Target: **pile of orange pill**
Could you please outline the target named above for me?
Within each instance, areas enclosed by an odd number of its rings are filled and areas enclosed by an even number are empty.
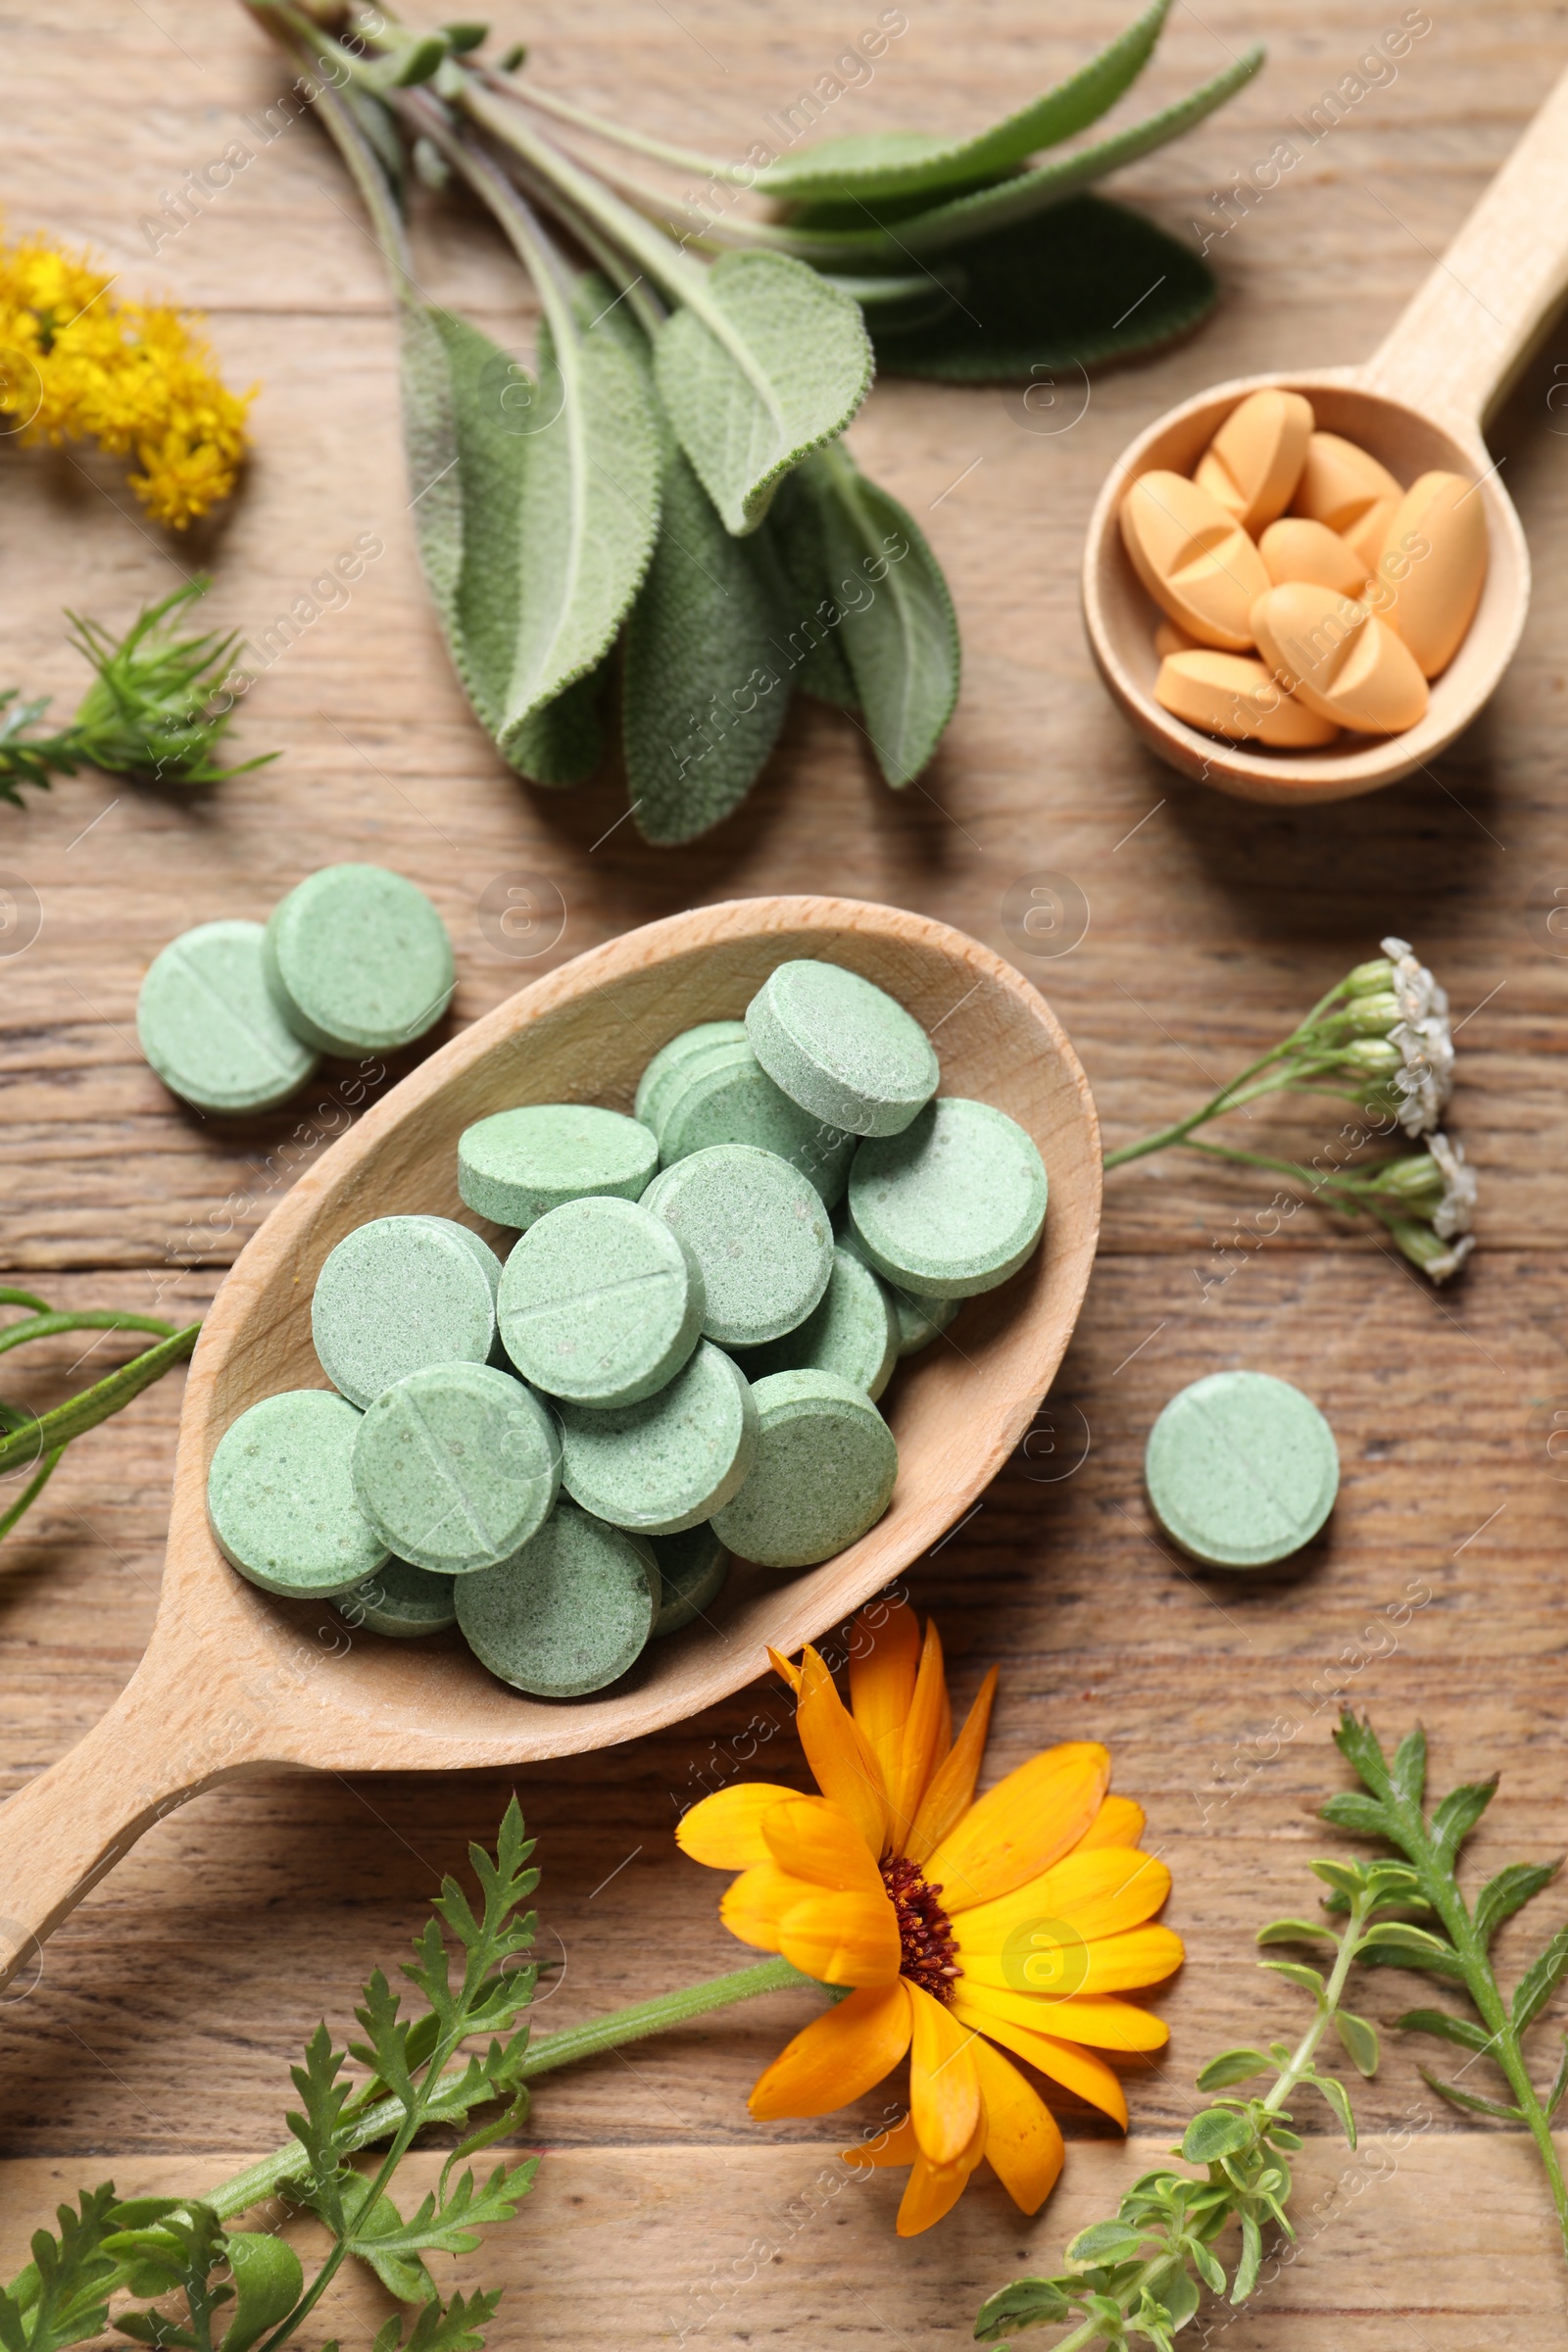
[[[1132,484],[1119,511],[1124,545],[1141,581],[1166,616],[1156,632],[1156,701],[1184,721],[1222,737],[1295,751],[1326,747],[1345,731],[1376,737],[1402,732],[1425,716],[1431,680],[1447,665],[1470,625],[1487,572],[1487,531],[1478,486],[1457,473],[1430,470],[1404,489],[1373,455],[1348,440],[1318,428],[1310,402],[1299,393],[1264,389],[1242,400],[1217,430],[1190,478],[1167,468],[1149,471]]]

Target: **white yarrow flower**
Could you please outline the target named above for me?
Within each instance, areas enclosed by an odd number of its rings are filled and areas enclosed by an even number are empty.
[[[1449,1006],[1446,993],[1436,981],[1430,969],[1418,961],[1409,943],[1392,936],[1381,941],[1381,946],[1393,968],[1389,985],[1398,999],[1403,1019],[1417,1025],[1431,1014],[1446,1022]]]
[[[1429,1137],[1427,1151],[1443,1174],[1445,1188],[1443,1198],[1430,1216],[1435,1233],[1443,1240],[1469,1235],[1478,1192],[1477,1172],[1466,1164],[1462,1144],[1451,1142],[1439,1131]],[[1465,1250],[1456,1255],[1448,1271],[1455,1270],[1472,1245],[1467,1241]]]
[[[1412,1137],[1421,1137],[1436,1128],[1452,1091],[1455,1051],[1446,1012],[1435,1010],[1417,1019],[1402,1019],[1389,1031],[1390,1041],[1399,1048],[1404,1063],[1393,1076],[1393,1089],[1402,1098],[1397,1110],[1399,1125]],[[1447,1003],[1440,989],[1436,994]]]

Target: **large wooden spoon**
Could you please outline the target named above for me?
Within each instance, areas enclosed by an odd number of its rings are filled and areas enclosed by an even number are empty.
[[[534,982],[433,1055],[321,1157],[240,1254],[210,1314],[187,1378],[161,1604],[145,1657],[119,1700],[75,1749],[0,1807],[0,1984],[37,1965],[40,1941],[155,1819],[222,1779],[293,1766],[347,1772],[505,1766],[625,1741],[701,1710],[765,1671],[767,1644],[788,1652],[818,1637],[904,1571],[968,1508],[1027,1430],[1057,1367],[1083,1301],[1098,1234],[1102,1166],[1095,1103],[1069,1043],[1039,994],[998,956],[945,924],[882,906],[822,898],[769,898],[699,909],[633,931]],[[1005,1286],[967,1304],[944,1339],[900,1367],[887,1405],[901,1454],[892,1508],[867,1537],[821,1567],[787,1578],[738,1567],[710,1619],[655,1645],[612,1692],[569,1704],[529,1699],[495,1682],[455,1638],[407,1644],[353,1633],[329,1606],[279,1602],[240,1580],[217,1550],[204,1513],[207,1468],[222,1431],[257,1398],[290,1387],[326,1386],[311,1345],[309,1310],[316,1273],[338,1239],[370,1216],[422,1210],[466,1217],[456,1191],[456,1142],[467,1123],[510,1104],[578,1098],[629,1108],[640,1069],[670,1036],[699,1021],[738,1015],[776,963],[807,955],[850,966],[891,991],[926,1026],[941,1054],[943,1091],[991,1101],[1027,1127],[1044,1152],[1051,1188],[1044,1249]]]
[[[1160,758],[1180,771],[1236,796],[1263,802],[1327,802],[1371,792],[1428,763],[1469,723],[1494,690],[1520,639],[1530,597],[1530,564],[1522,527],[1482,439],[1483,424],[1508,390],[1568,287],[1568,80],[1563,76],[1442,261],[1437,264],[1377,352],[1363,367],[1275,373],[1225,382],[1171,409],[1132,444],[1109,474],[1091,516],[1084,559],[1083,602],[1091,650],[1112,696]],[[1117,515],[1126,491],[1141,474],[1160,466],[1189,474],[1216,428],[1241,397],[1267,384],[1305,393],[1320,426],[1365,446],[1405,487],[1427,469],[1454,470],[1479,481],[1489,528],[1490,564],[1483,596],[1463,645],[1433,686],[1428,713],[1416,727],[1389,738],[1347,738],[1346,747],[1290,756],[1221,742],[1178,720],[1154,701],[1156,610],[1136,577],[1121,542]]]

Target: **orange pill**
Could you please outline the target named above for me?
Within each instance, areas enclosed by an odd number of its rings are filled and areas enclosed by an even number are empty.
[[[1368,508],[1380,499],[1401,499],[1401,486],[1375,458],[1355,444],[1334,433],[1314,430],[1309,437],[1305,460],[1292,499],[1293,514],[1322,522],[1335,531],[1345,531],[1364,515]],[[1368,570],[1376,557],[1368,558]]]
[[[1162,660],[1175,653],[1193,650],[1196,642],[1186,631],[1167,618],[1162,618],[1156,627],[1153,640],[1155,654]]]
[[[1249,616],[1252,604],[1270,585],[1255,544],[1221,506],[1197,484],[1170,470],[1153,470],[1135,481],[1122,504],[1119,520],[1125,547],[1143,584],[1164,612],[1200,644],[1240,652],[1253,644]]]
[[[1485,580],[1488,559],[1487,529],[1482,501],[1475,485],[1453,472],[1430,471],[1413,483],[1387,526],[1378,572],[1394,589],[1396,602],[1389,620],[1428,679],[1446,668],[1468,629]]]
[[[1323,524],[1303,517],[1282,517],[1269,525],[1258,540],[1259,551],[1274,585],[1297,581],[1315,583],[1350,597],[1357,597],[1365,586],[1370,566],[1362,563],[1346,540]]]
[[[1334,740],[1339,728],[1288,693],[1258,659],[1200,648],[1171,654],[1162,662],[1154,689],[1156,702],[1190,724],[1236,741],[1256,740],[1274,748],[1318,748]]]
[[[1310,710],[1357,732],[1392,735],[1417,723],[1428,708],[1427,684],[1412,655],[1389,626],[1360,602],[1314,583],[1296,582],[1271,588],[1252,610],[1251,622],[1261,658]]]
[[[1400,503],[1397,498],[1381,498],[1372,502],[1361,516],[1346,527],[1343,537],[1370,575],[1376,571],[1391,524]]]
[[[1194,478],[1252,535],[1285,512],[1301,472],[1315,420],[1309,401],[1299,394],[1270,388],[1242,400],[1217,430],[1195,470]]]

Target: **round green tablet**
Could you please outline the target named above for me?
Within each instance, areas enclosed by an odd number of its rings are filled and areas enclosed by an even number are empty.
[[[713,1516],[713,1531],[734,1553],[764,1566],[786,1568],[815,1565],[858,1540],[881,1517],[892,1495],[897,1470],[897,1447],[891,1431],[865,1393],[829,1371],[791,1370],[764,1378],[753,1388],[761,1433],[752,1473],[734,1500]]]
[[[1028,1259],[1038,1244],[1047,1209],[1048,1181],[1039,1151],[1026,1131],[995,1106],[958,1098],[939,1098],[897,1137],[867,1141],[858,1148],[850,1176],[849,1202],[852,1227],[869,1264],[885,1277],[925,1297],[961,1298],[994,1289]]]
[[[380,1570],[337,1598],[336,1607],[349,1626],[393,1639],[416,1638],[452,1627],[456,1622],[456,1580],[452,1575],[434,1574],[406,1561],[391,1557]]]
[[[804,958],[778,965],[751,1004],[746,1014],[747,1036],[762,1067],[789,1097],[817,1118],[860,1136],[892,1136],[904,1130],[936,1092],[940,1074],[937,1056],[924,1031],[896,1000],[853,970]]]
[[[556,1501],[560,1477],[560,1444],[553,1418],[532,1393],[512,1375],[482,1364],[461,1361],[423,1367],[381,1393],[363,1417],[353,1449],[354,1492],[367,1518],[397,1557],[433,1572],[460,1576],[489,1567],[515,1551],[541,1526]]]
[[[318,1067],[318,1055],[286,1026],[268,987],[263,958],[264,927],[247,921],[223,920],[196,926],[167,946],[150,965],[138,997],[137,1025],[140,1046],[152,1069],[176,1096],[201,1110],[236,1115],[268,1109],[286,1100]]]
[[[662,1171],[644,1194],[642,1205],[680,1237],[700,1270],[706,1298],[702,1332],[722,1346],[757,1346],[791,1329],[812,1311],[827,1286],[832,1264],[832,1227],[820,1197],[808,1180],[782,1158],[748,1145],[707,1147]]]
[[[458,1192],[468,1206],[499,1224],[525,1230],[552,1209],[585,1196],[605,1196],[637,1200],[658,1167],[659,1143],[649,1128],[619,1113],[592,1105],[539,1104],[500,1111],[468,1127],[460,1138],[458,1150]]]
[[[829,1284],[813,1313],[792,1331],[751,1353],[743,1369],[755,1381],[784,1370],[814,1368],[833,1372],[877,1400],[889,1383],[898,1355],[898,1325],[891,1296],[879,1279],[859,1258],[841,1247],[835,1247]]]
[[[481,1236],[457,1220],[431,1215],[425,1220],[458,1239],[473,1257],[484,1273],[493,1300],[498,1293],[503,1261]]]
[[[350,1401],[365,1408],[396,1382],[423,1366],[462,1359],[482,1365],[490,1355],[496,1328],[495,1288],[475,1247],[486,1246],[448,1219],[416,1215],[375,1219],[350,1232],[329,1253],[318,1278],[312,1302],[312,1332],[317,1353],[329,1379]]]
[[[723,1351],[704,1340],[674,1378],[657,1394],[631,1406],[610,1410],[561,1403],[563,1485],[578,1503],[605,1521],[651,1535],[672,1535],[707,1520],[740,1490],[752,1466],[758,1444],[758,1416],[747,1378]]]
[[[767,1075],[747,1044],[691,1059],[673,1078],[659,1132],[660,1158],[665,1167],[707,1147],[724,1144],[747,1144],[780,1156],[804,1173],[829,1208],[842,1197],[858,1139],[803,1110]]]
[[[516,1242],[504,1267],[498,1309],[501,1338],[512,1360],[524,1377],[555,1397],[607,1408],[634,1403],[662,1388],[689,1357],[701,1337],[704,1302],[703,1281],[689,1253],[670,1229],[645,1207],[621,1200],[589,1198],[567,1203],[541,1216]]]
[[[675,1536],[649,1539],[660,1570],[662,1596],[651,1630],[651,1639],[658,1639],[682,1629],[708,1610],[728,1578],[730,1556],[710,1526],[705,1523]]]
[[[1237,1569],[1266,1565],[1289,1557],[1318,1533],[1333,1506],[1339,1483],[1339,1459],[1332,1430],[1317,1406],[1295,1386],[1266,1374],[1237,1370],[1208,1375],[1178,1393],[1162,1409],[1150,1435],[1144,1466],[1150,1502],[1164,1531],[1191,1556],[1208,1566]]]
[[[208,1477],[207,1502],[211,1528],[227,1560],[250,1582],[270,1592],[293,1597],[328,1597],[345,1592],[380,1567],[388,1550],[359,1508],[351,1473],[352,1453],[363,1418],[350,1403],[322,1389],[274,1394],[249,1408],[227,1429],[215,1451]]]
[[[646,1066],[639,1081],[634,1102],[634,1116],[657,1132],[659,1111],[662,1091],[671,1074],[683,1067],[689,1057],[717,1046],[746,1043],[745,1023],[738,1020],[719,1020],[700,1024],[678,1034],[657,1053]]]
[[[936,1298],[913,1292],[884,1276],[879,1277],[892,1304],[898,1335],[897,1355],[901,1359],[925,1348],[955,1320],[962,1301],[957,1298]],[[858,1238],[847,1218],[836,1239],[836,1246],[865,1263]]]
[[[268,979],[283,1017],[296,1035],[325,1054],[352,1055],[390,1051],[419,1038],[444,1015],[453,993],[455,972],[451,942],[440,916],[425,895],[402,876],[374,864],[346,863],[320,869],[307,877],[275,907],[267,926],[265,948]]]
[[[564,1500],[529,1544],[496,1567],[460,1580],[457,1590],[458,1625],[476,1655],[493,1674],[519,1690],[545,1697],[577,1697],[602,1689],[627,1671],[646,1645],[660,1598],[660,1574],[647,1539],[610,1526]]]

